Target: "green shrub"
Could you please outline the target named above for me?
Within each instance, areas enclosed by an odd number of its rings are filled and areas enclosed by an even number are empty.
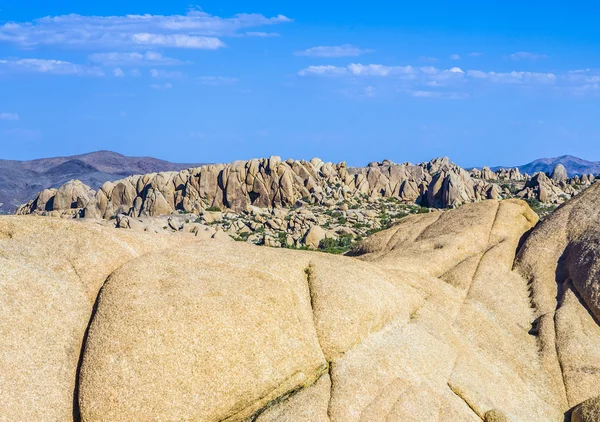
[[[350,250],[353,244],[353,235],[349,234],[345,234],[336,239],[334,238],[328,238],[321,240],[319,246],[319,250],[328,253],[337,254],[341,254],[346,252]]]

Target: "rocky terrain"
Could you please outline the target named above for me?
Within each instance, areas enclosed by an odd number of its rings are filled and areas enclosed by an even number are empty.
[[[18,206],[31,199],[41,190],[49,188],[57,188],[70,180],[75,179],[79,180],[95,189],[99,188],[106,181],[122,179],[133,174],[139,174],[168,171],[176,171],[195,166],[190,164],[178,164],[147,157],[128,157],[109,151],[100,151],[87,154],[65,157],[46,158],[28,161],[22,161],[0,160],[0,213],[13,213]]]
[[[557,207],[591,185],[596,180],[592,174],[569,178],[565,168],[559,164],[548,177],[545,173],[523,174],[517,169],[504,169],[494,172],[488,168],[464,170],[444,158],[417,165],[392,163],[388,160],[361,168],[348,168],[344,163],[334,164],[315,159],[308,161],[281,160],[278,156],[267,159],[240,161],[225,165],[209,165],[180,171],[145,174],[105,183],[97,191],[79,181],[70,181],[59,188],[43,190],[33,200],[19,208],[18,213],[70,218],[100,219],[107,226],[153,232],[178,232],[202,237],[227,236],[237,240],[277,247],[320,249],[341,254],[369,235],[387,228],[408,215],[459,207],[464,204],[489,199],[523,198],[543,218]]]
[[[33,215],[0,217],[0,399],[0,414],[5,421],[232,421],[281,422],[528,421],[597,421],[600,410],[600,304],[597,273],[600,262],[600,184],[593,184],[541,221],[524,200],[481,200],[442,212],[437,211],[407,216],[356,245],[349,256],[259,247],[218,237],[207,239],[195,236],[114,229],[103,225],[102,220],[45,218]]]

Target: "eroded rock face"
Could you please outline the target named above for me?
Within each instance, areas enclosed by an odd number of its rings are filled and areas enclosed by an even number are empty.
[[[570,407],[600,394],[600,329],[597,323],[599,312],[597,263],[600,220],[600,208],[598,204],[600,185],[594,185],[557,210],[533,232],[519,253],[517,268],[527,281],[531,283],[532,299],[536,317],[535,328],[539,330],[540,346],[546,371],[558,380],[564,380],[564,396]]]
[[[11,420],[69,420],[74,417],[90,422],[106,420],[291,421],[369,422],[376,421],[562,421],[566,411],[599,394],[600,330],[593,317],[597,304],[595,284],[599,184],[594,186],[535,228],[523,244],[523,236],[536,226],[538,218],[523,200],[483,201],[448,211],[414,215],[370,237],[354,251],[354,257],[260,247],[238,243],[110,229],[91,221],[56,220],[32,217],[0,217],[0,336],[0,381],[11,388],[0,389],[0,414]],[[581,420],[598,409],[592,401],[572,413]]]
[[[454,164],[447,157],[418,165],[406,164],[394,164],[387,160],[357,169],[348,169],[343,162],[338,164],[324,163],[318,159],[307,161],[281,160],[278,156],[267,159],[234,162],[226,165],[211,165],[175,172],[156,173],[139,176],[132,176],[116,182],[107,182],[95,193],[88,188],[83,193],[79,182],[75,191],[71,183],[62,187],[52,196],[47,190],[39,194],[35,200],[19,209],[19,214],[43,214],[49,211],[61,211],[77,208],[84,217],[109,219],[123,213],[133,217],[162,215],[178,212],[199,212],[210,207],[227,208],[239,213],[252,206],[264,208],[291,207],[301,200],[313,204],[334,204],[352,197],[364,196],[370,200],[391,197],[413,202],[429,207],[442,208],[456,207],[465,203],[492,198],[489,193],[492,185],[485,181],[479,181],[477,192],[470,174]],[[47,204],[57,202],[49,210]]]

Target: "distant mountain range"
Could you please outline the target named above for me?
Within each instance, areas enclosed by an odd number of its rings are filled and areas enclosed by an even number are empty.
[[[564,165],[570,177],[577,175],[588,174],[600,175],[600,161],[595,162],[568,155],[564,155],[556,158],[542,158],[521,166],[516,166],[521,173],[526,173],[531,175],[537,172],[551,173],[556,165],[560,164]],[[500,166],[492,168],[492,170],[496,171],[502,168],[516,167],[514,166]]]
[[[121,179],[134,174],[142,174],[165,171],[179,171],[186,168],[195,167],[202,164],[179,164],[148,157],[128,157],[111,151],[100,151],[81,155],[40,159],[27,161],[0,160],[0,213],[12,213],[20,205],[31,199],[41,190],[59,186],[72,179],[77,179],[95,189],[99,188],[104,182]]]

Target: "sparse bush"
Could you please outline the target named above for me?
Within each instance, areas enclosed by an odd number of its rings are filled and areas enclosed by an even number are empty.
[[[328,238],[321,240],[319,246],[319,250],[327,253],[336,254],[341,254],[346,252],[350,250],[353,244],[353,235],[349,234],[345,234],[336,239],[334,238]]]

